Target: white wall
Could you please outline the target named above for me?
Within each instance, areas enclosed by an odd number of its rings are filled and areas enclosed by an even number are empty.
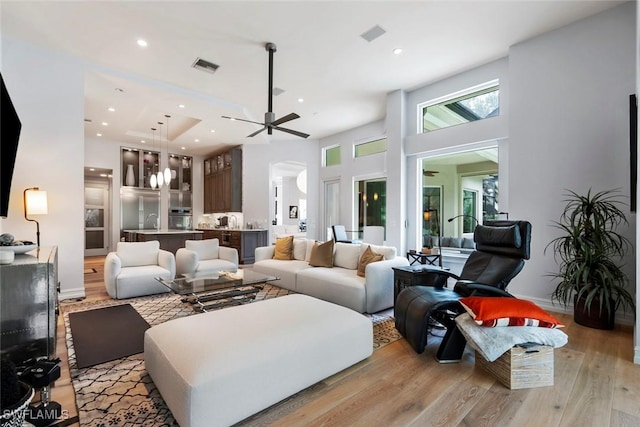
[[[1,221],[0,230],[13,234],[16,239],[36,241],[36,228],[34,223],[25,220],[23,210],[23,189],[36,186],[48,192],[48,214],[39,217],[41,236],[41,246],[58,246],[59,279],[62,293],[67,296],[83,296],[84,218],[84,173],[83,166],[84,156],[83,89],[84,81],[82,65],[74,59],[64,55],[30,45],[2,36],[2,74],[22,123],[22,129],[14,172],[8,217]]]
[[[548,303],[554,287],[547,274],[558,270],[552,253],[544,253],[545,246],[558,232],[550,225],[560,217],[564,204],[562,200],[566,188],[584,194],[590,187],[595,191],[619,188],[624,196],[629,196],[629,149],[628,96],[635,91],[635,4],[629,3],[512,47],[509,56],[510,92],[509,149],[510,187],[510,218],[527,218],[533,225],[531,259],[509,288],[514,293],[527,296],[541,303]],[[625,259],[626,269],[635,287],[635,256],[631,253]],[[630,226],[621,230],[631,240],[635,235],[636,217],[627,210]]]
[[[272,208],[269,201],[273,199],[270,175],[271,164],[287,161],[302,163],[307,165],[307,238],[324,240],[324,235],[318,231],[319,196],[321,189],[319,177],[319,168],[320,162],[318,141],[313,139],[275,140],[268,144],[244,144],[243,149],[243,215],[245,221],[266,221]],[[288,204],[282,214],[288,219]],[[275,241],[272,235],[269,241]]]

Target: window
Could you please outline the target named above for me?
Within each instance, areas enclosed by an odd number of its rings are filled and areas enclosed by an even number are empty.
[[[330,166],[339,165],[341,162],[340,146],[328,147],[324,149],[324,166]]]
[[[463,216],[462,220],[463,224],[463,233],[473,233],[475,229],[476,225],[475,219],[477,216],[477,198],[478,192],[474,190],[464,189],[463,192]]]
[[[443,99],[435,100],[419,106],[422,120],[421,129],[423,133],[456,125],[498,116],[500,111],[499,94],[499,85],[496,81],[485,84],[479,88],[478,87],[460,93],[448,96]]]
[[[355,194],[356,196],[355,205],[357,220],[357,226],[358,230],[362,230],[364,226],[386,226],[386,178],[379,178],[377,179],[358,181],[355,182]]]
[[[354,156],[356,158],[384,152],[386,152],[387,148],[387,139],[385,138],[367,142],[355,145]]]

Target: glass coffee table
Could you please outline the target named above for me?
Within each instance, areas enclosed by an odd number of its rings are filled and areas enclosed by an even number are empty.
[[[240,269],[235,272],[220,271],[218,276],[210,273],[201,275],[197,274],[186,274],[172,280],[156,277],[158,281],[179,295],[184,295],[183,302],[191,304],[196,311],[204,312],[223,307],[243,304],[253,300],[258,292],[263,289],[264,283],[279,280],[278,277],[255,272],[249,269]]]

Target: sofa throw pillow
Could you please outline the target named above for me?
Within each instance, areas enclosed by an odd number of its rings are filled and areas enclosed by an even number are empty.
[[[358,267],[358,263],[361,255],[360,252],[360,245],[347,243],[336,242],[334,246],[335,249],[333,262],[334,266],[343,268],[351,270],[356,270]]]
[[[307,240],[305,239],[296,239],[294,236],[293,245],[293,259],[298,260],[305,260],[306,255],[307,251]]]
[[[293,236],[287,236],[289,237],[280,238],[276,239],[276,241],[273,259],[280,260],[293,260]]]
[[[521,299],[505,297],[468,297],[460,299],[460,303],[478,325],[490,327],[513,326],[530,326],[550,328],[557,328],[565,326],[560,321],[530,301]]]
[[[383,255],[384,260],[390,260],[395,258],[397,253],[396,248],[391,246],[387,246],[371,245],[363,242],[360,246],[360,254],[362,255],[369,246],[375,253]]]
[[[309,265],[316,267],[333,267],[333,254],[334,240],[329,240],[321,244],[317,242],[312,247],[310,256]]]
[[[384,259],[383,255],[375,253],[369,245],[358,261],[357,275],[361,277],[365,277],[366,266],[371,263],[381,261]]]

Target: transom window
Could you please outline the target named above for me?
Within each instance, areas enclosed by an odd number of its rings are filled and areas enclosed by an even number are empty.
[[[357,158],[379,153],[386,152],[387,148],[387,139],[385,138],[375,140],[354,145],[354,157]]]
[[[499,92],[499,85],[497,81],[494,81],[481,86],[471,89],[426,103],[419,106],[421,112],[422,124],[422,133],[461,124],[498,116],[500,111]]]
[[[339,144],[338,146],[328,147],[324,149],[324,166],[330,166],[339,165],[341,162],[341,155],[340,148]]]

